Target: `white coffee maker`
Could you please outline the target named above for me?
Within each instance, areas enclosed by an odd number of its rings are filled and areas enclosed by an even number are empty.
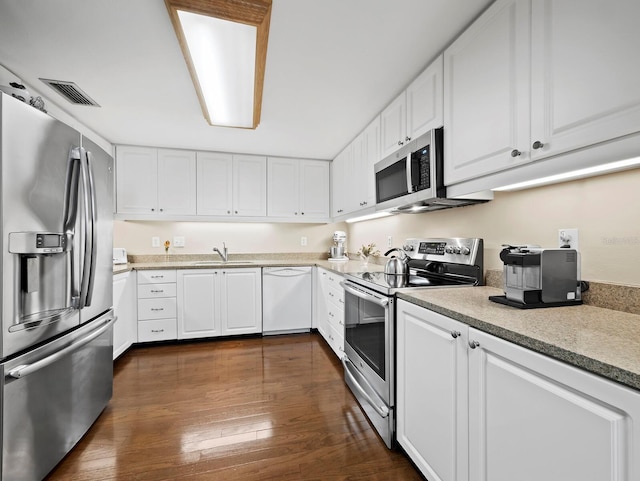
[[[334,245],[331,247],[329,261],[339,261],[348,260],[346,253],[346,233],[343,231],[336,231],[333,235],[333,239]]]

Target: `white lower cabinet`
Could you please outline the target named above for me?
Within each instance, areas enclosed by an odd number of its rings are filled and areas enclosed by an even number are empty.
[[[468,377],[466,337],[468,326],[403,300],[398,300],[397,305],[397,440],[425,476],[431,481],[467,481],[468,443],[466,415],[468,411],[467,383]]]
[[[177,302],[178,306],[177,319],[178,330],[177,335],[178,339],[185,339],[257,333],[262,332],[261,268],[240,268],[238,269],[199,269],[179,270],[177,277]]]
[[[173,340],[177,338],[176,317],[177,310],[176,295],[176,270],[148,270],[146,271],[138,271],[137,277],[138,295],[137,305],[138,311],[138,322],[137,326],[138,334],[138,342],[148,342],[168,340]]]
[[[316,285],[316,310],[317,328],[320,333],[339,358],[342,358],[344,351],[344,291],[340,284],[344,277],[331,271],[318,267],[317,272],[318,279]]]
[[[434,312],[401,300],[397,304],[398,353],[397,372],[397,389],[398,441],[429,480],[510,481],[538,481],[542,479],[558,481],[632,481],[640,479],[640,392],[628,388],[472,328]]]
[[[113,331],[113,358],[114,360],[126,351],[131,345],[137,341],[137,331],[136,326],[137,322],[136,299],[136,272],[130,271],[114,275],[113,280],[113,300],[114,312],[117,317]]]

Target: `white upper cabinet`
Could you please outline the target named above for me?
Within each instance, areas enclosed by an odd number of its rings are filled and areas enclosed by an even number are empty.
[[[267,213],[267,160],[265,156],[239,155],[233,154],[233,214],[237,216],[243,216],[264,217]]]
[[[406,93],[403,92],[390,104],[381,112],[381,153],[383,158],[391,154],[401,147],[407,141],[406,128]]]
[[[158,209],[161,214],[174,215],[196,215],[196,152],[181,150],[158,149]]]
[[[269,157],[267,167],[268,189],[268,197],[267,212],[270,217],[293,217],[299,215],[299,208],[298,201],[300,188],[298,179],[299,177],[299,168],[298,161],[294,159],[277,158]]]
[[[331,212],[333,217],[338,217],[350,212],[347,208],[348,196],[348,190],[351,186],[348,182],[348,172],[350,173],[353,164],[352,160],[353,144],[349,144],[343,151],[339,153],[331,163],[332,202]]]
[[[325,219],[329,219],[329,163],[324,161],[305,160],[269,157],[268,162],[268,204],[267,211],[269,217],[282,217],[299,221]]]
[[[637,23],[640,18],[640,2],[636,0],[618,0],[614,2],[604,2],[600,0],[546,0],[532,2],[532,97],[531,154],[534,159],[571,150],[640,131],[640,63],[636,60],[640,43],[640,30]]]
[[[433,128],[441,127],[443,123],[443,59],[441,55],[410,84],[408,88],[389,105],[381,114],[381,159],[389,155],[406,143]]]
[[[349,186],[351,194],[354,197],[350,203],[352,210],[358,210],[364,208],[375,206],[375,179],[374,164],[380,160],[380,115],[355,139],[353,146],[353,172],[357,180],[354,185]]]
[[[524,169],[512,169],[537,160],[571,152],[640,131],[640,63],[632,61],[640,44],[640,30],[636,27],[640,14],[640,1],[628,0],[608,3],[597,0],[498,0],[446,50],[444,55],[445,137],[445,184],[450,185],[511,169],[508,175],[484,182],[481,188],[490,188],[527,179],[513,173],[540,171],[545,176],[583,167],[574,154],[570,164],[557,158],[547,167],[537,169],[533,162]],[[617,160],[603,156],[601,162]]]
[[[299,165],[299,208],[303,219],[326,220],[330,217],[329,199],[330,185],[330,163],[326,161],[302,160]]]
[[[409,86],[406,90],[406,131],[409,139],[414,139],[430,130],[434,128],[438,128],[443,126],[443,55],[441,55],[428,66]]]
[[[195,153],[187,151],[124,146],[118,146],[116,150],[117,174],[117,213],[147,215],[151,218],[173,215],[194,215],[196,211],[196,172]]]
[[[233,178],[233,154],[209,152],[197,152],[197,215],[220,216],[228,216],[232,215],[233,207],[233,198],[232,194]]]
[[[515,166],[530,160],[529,149],[529,124],[530,120],[529,97],[530,0],[498,0],[444,52],[444,149],[445,161],[444,180],[447,185]]]
[[[381,121],[379,115],[332,161],[332,215],[336,217],[375,207],[375,183],[374,164],[380,160],[380,139]]]
[[[117,146],[116,151],[117,186],[116,205],[116,213],[129,214],[155,214],[157,210],[158,187],[157,182],[157,149],[142,147]]]

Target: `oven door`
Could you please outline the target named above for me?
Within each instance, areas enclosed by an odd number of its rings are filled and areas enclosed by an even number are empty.
[[[394,401],[394,299],[372,291],[345,280],[342,284],[345,292],[345,355],[343,359],[346,381],[364,411],[388,447],[392,445],[395,430]]]

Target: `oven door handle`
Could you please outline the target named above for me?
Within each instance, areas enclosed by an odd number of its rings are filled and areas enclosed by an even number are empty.
[[[362,291],[353,287],[345,282],[341,282],[340,284],[346,292],[368,301],[372,302],[381,306],[382,307],[386,307],[389,302],[388,298],[379,298]]]
[[[383,418],[389,417],[389,409],[381,398],[376,399],[375,391],[364,377],[360,376],[367,387],[371,392],[367,392],[360,384],[350,369],[356,370],[355,366],[352,368],[348,366],[353,364],[345,354],[342,359],[342,363],[344,367],[345,373],[349,378],[353,386],[357,389],[361,396],[365,398],[376,412]]]

